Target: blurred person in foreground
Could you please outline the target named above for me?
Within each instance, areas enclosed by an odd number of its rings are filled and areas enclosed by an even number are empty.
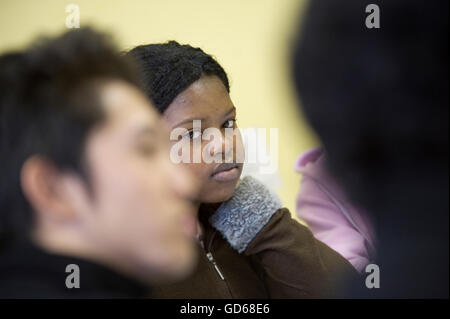
[[[367,289],[363,279],[350,288],[348,296],[357,297],[415,298],[448,298],[449,247],[448,198],[448,99],[449,95],[448,66],[448,1],[372,1],[380,8],[380,28],[367,28],[365,24],[367,1],[349,1],[313,0],[310,5],[294,44],[293,69],[296,87],[301,99],[304,112],[321,139],[327,152],[327,167],[354,202],[369,212],[374,220],[379,243],[376,262],[380,271],[380,288]]]
[[[166,280],[184,278],[194,266],[196,257],[193,243],[196,227],[191,199],[196,191],[195,181],[186,170],[171,163],[167,155],[169,145],[158,115],[138,88],[134,67],[118,54],[105,36],[90,29],[78,29],[54,38],[41,40],[25,51],[6,53],[0,57],[0,136],[1,140],[0,257],[0,298],[122,298],[147,296],[151,285]],[[69,288],[65,281],[71,273],[65,271],[70,264],[79,268],[79,288]]]

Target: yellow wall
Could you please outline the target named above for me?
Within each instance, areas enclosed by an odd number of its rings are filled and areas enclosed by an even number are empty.
[[[65,30],[66,5],[73,3],[80,7],[81,26],[92,25],[112,33],[122,49],[129,49],[136,45],[154,42],[162,42],[172,39],[203,48],[206,52],[214,55],[226,70],[231,80],[231,96],[238,110],[238,124],[244,128],[250,126],[279,128],[279,171],[282,183],[279,193],[286,206],[293,212],[295,207],[295,197],[299,183],[299,176],[292,171],[293,162],[299,153],[319,144],[296,108],[296,100],[290,86],[287,60],[288,56],[288,42],[291,30],[300,10],[305,7],[306,1],[300,0],[140,0],[82,0],[74,1],[42,0],[0,0],[0,52],[28,44],[35,36],[43,34],[55,34]]]

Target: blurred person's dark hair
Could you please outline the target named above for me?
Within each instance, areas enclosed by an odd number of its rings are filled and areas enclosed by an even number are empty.
[[[380,7],[380,28],[367,29],[365,23],[367,1],[312,0],[294,44],[293,67],[296,88],[299,93],[303,111],[328,151],[330,169],[343,185],[354,200],[362,204],[375,215],[380,242],[379,251],[380,256],[381,288],[372,290],[373,296],[396,297],[448,297],[448,184],[449,180],[448,167],[449,151],[448,147],[449,91],[448,68],[448,1],[370,1]]]
[[[216,76],[221,80],[228,92],[230,91],[229,81],[226,73],[220,65],[212,56],[207,54],[199,48],[195,48],[189,45],[182,45],[173,40],[166,43],[143,45],[138,46],[127,52],[127,55],[132,57],[140,67],[142,76],[141,82],[146,94],[154,103],[160,113],[163,113],[178,95],[203,76],[208,75],[212,75]]]
[[[84,143],[87,135],[93,127],[101,122],[104,116],[99,97],[100,88],[106,81],[121,80],[135,85],[139,83],[135,66],[120,55],[107,36],[88,28],[83,28],[68,32],[57,38],[39,40],[27,51],[6,53],[0,56],[0,162],[1,166],[0,193],[0,238],[6,239],[27,237],[33,222],[30,205],[25,198],[20,185],[20,174],[22,165],[32,154],[47,157],[59,170],[71,170],[87,178],[90,173],[83,163]]]

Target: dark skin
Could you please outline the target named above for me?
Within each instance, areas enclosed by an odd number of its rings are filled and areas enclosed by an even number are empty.
[[[241,152],[243,148],[241,136],[235,137],[233,143],[225,143],[225,128],[236,128],[236,110],[226,89],[221,80],[215,76],[203,76],[176,97],[163,114],[163,119],[170,130],[179,127],[185,128],[189,131],[191,139],[201,138],[200,135],[192,131],[193,127],[193,120],[202,120],[201,123],[202,130],[211,127],[219,129],[222,133],[223,139],[214,142],[214,151],[216,155],[219,153],[224,157],[232,150],[235,158],[238,148]],[[218,163],[205,163],[203,160],[199,163],[182,163],[198,178],[201,185],[199,194],[197,199],[198,205],[205,204],[211,208],[215,208],[223,202],[229,199],[233,194],[242,171],[243,163],[238,163],[238,173],[236,178],[229,181],[219,181],[212,177],[214,171],[217,167]],[[202,149],[212,141],[202,139],[201,144]],[[173,145],[177,141],[172,141]]]

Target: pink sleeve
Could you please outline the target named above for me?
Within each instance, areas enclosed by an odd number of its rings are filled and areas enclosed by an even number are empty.
[[[304,153],[296,160],[295,170],[303,175],[297,199],[297,216],[308,224],[315,237],[323,242],[339,253],[349,261],[358,271],[362,272],[367,264],[369,264],[375,253],[374,244],[375,240],[373,226],[366,213],[362,210],[349,203],[342,191],[326,172],[325,167],[325,155],[320,147]]]

